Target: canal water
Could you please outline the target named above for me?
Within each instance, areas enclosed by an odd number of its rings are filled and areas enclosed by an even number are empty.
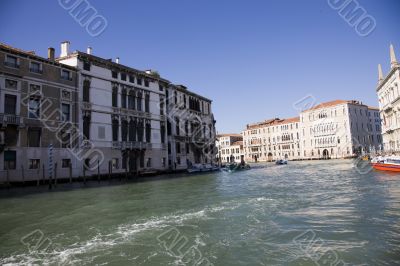
[[[252,170],[228,174],[221,172],[203,175],[167,177],[146,182],[121,184],[97,187],[92,184],[87,188],[34,193],[39,188],[28,188],[1,192],[0,205],[0,264],[11,265],[42,264],[51,265],[197,265],[284,265],[400,265],[400,175],[373,171],[363,175],[350,160],[323,161],[289,162],[288,166],[276,166],[272,164],[257,164]]]

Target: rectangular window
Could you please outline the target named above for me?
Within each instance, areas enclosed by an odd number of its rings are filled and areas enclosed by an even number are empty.
[[[14,68],[19,68],[18,60],[17,57],[9,55],[6,56],[6,61],[4,63],[6,66]]]
[[[69,168],[71,164],[71,160],[69,159],[62,159],[62,168]]]
[[[126,81],[127,77],[126,73],[121,73],[121,80]]]
[[[87,71],[90,71],[91,70],[91,66],[90,62],[88,62],[84,61],[83,64],[83,69]]]
[[[112,71],[112,78],[117,79],[118,77],[118,72],[114,71]]]
[[[15,170],[16,168],[16,151],[11,151],[7,150],[9,151],[4,151],[4,170]]]
[[[61,110],[62,108],[61,120],[64,122],[70,121],[70,104],[62,103]]]
[[[36,62],[31,62],[30,65],[30,72],[41,74],[42,72],[42,68],[40,63]]]
[[[31,169],[39,169],[40,167],[40,159],[29,159],[29,164],[28,168]]]
[[[150,81],[146,80],[144,82],[145,87],[149,87],[149,82]]]
[[[68,80],[72,80],[71,76],[71,72],[67,70],[62,69],[64,70],[61,70],[61,79]]]
[[[31,97],[29,101],[29,118],[38,119],[40,118],[40,98],[35,97]]]
[[[152,168],[152,159],[150,158],[147,159],[146,167],[150,168],[151,166]]]
[[[5,100],[4,113],[7,114],[11,114],[15,115],[16,113],[16,103],[17,97],[18,96],[14,95],[5,94]]]
[[[137,83],[138,85],[142,85],[142,79],[141,78],[137,78]]]
[[[134,83],[135,81],[135,77],[132,75],[130,75],[129,78],[129,82]]]
[[[29,128],[27,134],[28,132],[28,137],[27,135],[28,141],[28,147],[40,147],[40,144],[41,130],[37,128]]]

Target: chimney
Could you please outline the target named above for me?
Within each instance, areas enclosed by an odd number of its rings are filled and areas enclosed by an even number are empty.
[[[53,47],[49,47],[48,50],[48,59],[52,61],[56,60],[55,59],[55,49]]]
[[[88,46],[90,47],[87,47],[87,54],[91,55],[92,53],[92,49],[93,51],[92,47]]]
[[[60,57],[63,57],[68,56],[69,52],[70,43],[69,41],[65,41],[61,43],[61,52]]]
[[[115,61],[118,65],[119,64],[120,58],[118,56]]]

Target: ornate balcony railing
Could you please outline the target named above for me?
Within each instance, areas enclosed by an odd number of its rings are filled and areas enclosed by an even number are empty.
[[[19,116],[12,114],[0,114],[0,123],[7,125],[7,124],[14,125],[21,125],[21,120],[23,119]]]

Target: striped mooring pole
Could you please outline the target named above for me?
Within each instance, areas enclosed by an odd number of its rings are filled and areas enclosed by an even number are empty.
[[[53,146],[54,145],[50,144],[48,150],[48,167],[49,183],[49,189],[53,188],[52,187],[52,183],[53,169]]]

